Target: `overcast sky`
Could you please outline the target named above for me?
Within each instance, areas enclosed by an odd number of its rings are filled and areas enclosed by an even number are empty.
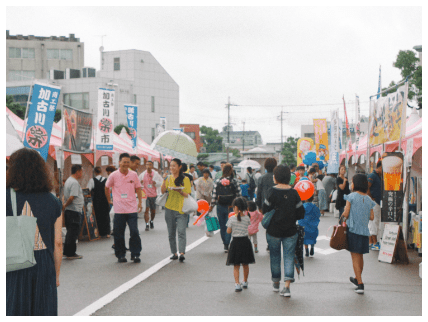
[[[284,136],[300,136],[300,124],[312,124],[313,118],[329,118],[331,110],[339,108],[343,116],[343,94],[347,103],[348,117],[354,120],[355,108],[355,94],[359,95],[362,114],[368,115],[369,96],[377,92],[380,64],[382,68],[382,87],[386,87],[393,79],[396,83],[402,79],[399,70],[391,66],[400,50],[411,50],[416,45],[422,45],[422,7],[188,7],[7,7],[6,12],[6,28],[11,35],[64,36],[74,33],[85,44],[85,66],[100,68],[99,51],[103,34],[103,45],[106,51],[133,49],[150,51],[180,87],[180,123],[196,123],[213,127],[220,130],[227,122],[227,104],[229,95],[232,104],[240,106],[231,106],[231,119],[235,130],[242,130],[245,121],[245,130],[256,130],[260,132],[264,142],[280,142],[280,123],[277,119],[283,105],[284,117]]]

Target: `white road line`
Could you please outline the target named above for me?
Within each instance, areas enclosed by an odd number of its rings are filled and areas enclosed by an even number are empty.
[[[110,292],[74,315],[75,316],[89,316],[108,304],[133,287],[146,279],[155,273],[168,264],[173,261],[168,257],[163,260],[159,262],[145,271],[139,275]],[[186,252],[187,252],[196,247],[208,239],[210,238],[205,236],[191,244],[186,247]],[[214,234],[218,234],[219,230],[214,232]]]

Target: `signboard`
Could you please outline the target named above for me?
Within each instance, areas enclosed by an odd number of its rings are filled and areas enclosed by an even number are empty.
[[[330,160],[329,159],[329,148],[328,139],[327,124],[327,120],[325,119],[315,119],[313,120],[314,124],[315,142],[315,147],[317,158],[317,160],[326,161]]]
[[[101,166],[108,166],[109,164],[109,157],[107,156],[101,156]]]
[[[399,225],[389,224],[385,224],[385,226],[380,249],[378,260],[382,262],[391,263],[393,259],[400,260],[409,263],[406,245],[403,236],[401,228]]]
[[[92,114],[64,105],[64,120],[65,126],[64,133],[63,148],[68,151],[76,153],[92,153],[90,148],[92,137]]]
[[[112,154],[114,155],[112,157],[113,161],[113,165],[117,168],[119,167],[119,160],[120,154],[116,152]]]
[[[166,117],[160,117],[159,130],[161,132],[167,131],[166,130],[167,126],[167,122]]]
[[[83,189],[83,195],[85,196],[84,201],[84,213],[85,215],[83,221],[80,235],[80,239],[84,239],[86,237],[91,241],[100,239],[97,223],[95,216],[93,211],[92,200],[89,194],[89,189]]]
[[[402,204],[403,206],[403,181],[402,177],[403,171],[403,155],[399,152],[387,152],[382,160],[383,178],[383,184],[384,188],[382,202],[382,222],[401,222],[403,211]]]
[[[28,111],[28,116],[23,143],[25,147],[33,149],[40,153],[43,159],[46,161],[48,154],[50,138],[56,110],[61,88],[57,86],[34,83],[31,101]]]
[[[96,147],[97,150],[105,150],[109,151],[113,150],[113,144],[114,136],[113,132],[114,128],[114,107],[115,91],[112,89],[99,88],[98,95],[98,113],[97,124]]]
[[[56,146],[55,147],[55,152],[57,164],[58,169],[63,167],[64,160],[63,159],[64,154],[60,147]]]
[[[138,106],[136,105],[124,105],[127,117],[129,132],[132,142],[132,146],[134,150],[135,151],[137,147],[137,138],[138,118]]]
[[[72,154],[71,157],[71,164],[76,164],[81,165],[82,163],[82,159],[80,154]]]
[[[297,165],[300,165],[303,161],[305,158],[306,154],[312,151],[314,146],[314,143],[312,139],[311,138],[307,138],[303,137],[305,138],[300,138],[297,143]]]
[[[331,143],[329,147],[329,159],[327,171],[329,173],[338,173],[339,167],[339,139],[340,141],[339,132],[339,123],[338,110],[331,112],[330,133],[331,133],[330,138]]]

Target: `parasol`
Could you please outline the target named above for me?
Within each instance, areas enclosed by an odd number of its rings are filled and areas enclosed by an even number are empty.
[[[253,169],[260,169],[261,167],[261,166],[257,161],[251,160],[243,160],[236,166],[242,168],[246,168],[251,167]]]
[[[170,155],[181,160],[182,161],[188,163],[196,163],[198,154],[195,142],[189,136],[184,133],[180,131],[165,131],[155,138],[151,145],[151,149],[158,151],[166,155]]]

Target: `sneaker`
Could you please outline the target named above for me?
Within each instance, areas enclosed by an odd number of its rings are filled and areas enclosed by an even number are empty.
[[[150,221],[150,229],[154,229],[154,226],[153,221]]]
[[[279,292],[280,283],[278,282],[274,282],[273,285],[273,291],[275,292]]]
[[[290,289],[287,287],[285,287],[281,290],[280,295],[280,296],[289,297],[291,296]]]
[[[145,229],[145,231],[149,231],[149,225],[147,222]]]
[[[258,248],[256,246],[254,252],[257,253],[258,253]]]
[[[177,260],[178,258],[179,257],[175,254],[169,258],[172,260]]]
[[[311,247],[310,254],[310,256],[314,256],[314,247]]]
[[[182,253],[179,257],[179,260],[182,264],[184,262],[185,258],[183,254]]]
[[[72,260],[77,259],[81,259],[84,257],[81,255],[75,254],[72,256],[67,256],[67,259]]]
[[[358,286],[358,282],[356,278],[352,277],[349,278],[349,279],[351,283],[355,286]]]
[[[125,257],[120,257],[122,258],[118,258],[118,262],[120,263],[124,263],[128,261],[127,260]]]
[[[364,284],[358,284],[358,286],[354,291],[359,294],[364,294]]]
[[[378,243],[374,244],[373,244],[371,248],[371,250],[378,251],[380,251],[380,244]]]
[[[267,252],[269,252],[269,244],[266,249]]]
[[[307,247],[305,250],[305,257],[309,257],[309,250]]]
[[[139,256],[135,256],[133,259],[134,263],[141,263],[141,258],[140,260]]]
[[[373,244],[369,244],[369,250],[372,250]]]
[[[247,282],[243,281],[241,284],[241,285],[243,289],[247,289],[248,287],[248,280]]]
[[[241,284],[237,283],[235,285],[235,292],[241,292],[242,291]]]
[[[224,252],[227,253],[228,253],[229,246],[228,245],[224,245]]]

